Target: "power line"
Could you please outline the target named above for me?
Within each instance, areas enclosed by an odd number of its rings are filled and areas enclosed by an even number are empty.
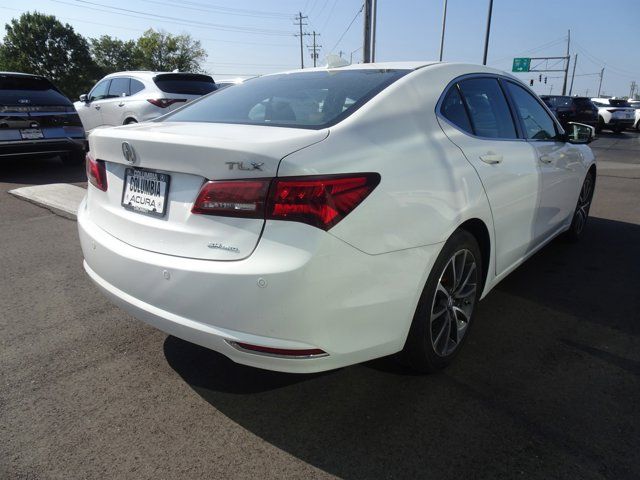
[[[198,37],[198,40],[205,42],[224,43],[232,44],[249,45],[269,46],[276,47],[290,47],[290,45],[286,44],[243,41],[226,40],[210,38]],[[146,29],[137,28],[118,25],[95,22],[84,19],[62,16],[56,16],[56,17],[63,20],[88,24],[112,28],[117,28],[125,30],[140,32],[144,32]],[[0,9],[9,10],[24,13],[24,10],[0,6]]]
[[[328,24],[330,19],[331,19],[335,9],[338,0],[334,0],[333,4],[325,21],[320,31],[324,31],[324,30]]]
[[[143,19],[152,19],[158,21],[168,21],[174,24],[180,24],[199,27],[216,29],[222,31],[239,32],[247,34],[289,36],[290,32],[264,29],[253,27],[231,26],[186,19],[177,19],[173,17],[143,12],[117,7],[108,6],[103,4],[86,0],[73,0],[78,3],[97,6],[103,8],[99,8],[83,5],[79,5],[61,0],[51,0],[57,3],[61,3],[83,8],[115,14],[126,16],[130,16],[129,14],[141,15]],[[104,10],[106,8],[113,10]]]
[[[550,48],[555,45],[562,43],[566,40],[566,35],[553,40],[539,46],[524,51],[518,52],[518,56],[524,56],[525,54],[538,52],[538,51]],[[514,58],[510,55],[505,57],[504,57],[491,61],[494,65],[504,60]]]
[[[582,46],[574,42],[579,51],[585,55],[594,65],[605,65],[607,69],[611,71],[618,76],[633,79],[637,78],[640,74],[637,72],[633,72],[616,67],[611,65],[599,58],[593,55]]]
[[[354,17],[340,37],[339,39],[334,46],[330,51],[330,53],[333,53],[346,34],[350,29],[358,17],[363,11],[365,6],[363,3],[361,7],[358,11]]]
[[[156,0],[138,0],[143,2],[160,5],[196,11],[207,12],[211,12],[228,15],[230,15],[263,18],[284,19],[289,19],[291,14],[266,12],[247,10],[235,9],[193,2],[169,3]]]

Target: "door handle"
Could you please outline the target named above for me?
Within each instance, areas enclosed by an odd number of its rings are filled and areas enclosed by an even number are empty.
[[[93,107],[97,110],[100,110],[101,106],[97,105]]]
[[[487,153],[489,154],[480,155],[479,159],[488,164],[497,164],[501,163],[503,159],[502,155]]]
[[[552,163],[553,160],[551,156],[547,155],[541,155],[539,158],[540,161],[546,164]]]
[[[122,102],[117,105],[120,107],[121,107],[125,105],[125,104],[126,103]]]

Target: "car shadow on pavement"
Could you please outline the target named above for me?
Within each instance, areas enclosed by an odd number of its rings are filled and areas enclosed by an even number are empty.
[[[64,165],[58,157],[40,158],[12,158],[0,161],[0,181],[11,184],[26,185],[35,185],[59,183],[68,183],[80,185],[86,183],[86,173],[84,164],[73,166]]]
[[[640,293],[640,226],[592,217],[582,242],[576,244],[554,241],[510,276],[479,304],[475,325],[462,353],[446,371],[431,375],[414,375],[387,358],[318,375],[298,375],[269,372],[237,365],[220,354],[169,336],[164,345],[167,362],[204,400],[244,428],[278,448],[326,472],[345,478],[640,478],[640,456],[636,444],[640,419],[636,401],[640,393]]]

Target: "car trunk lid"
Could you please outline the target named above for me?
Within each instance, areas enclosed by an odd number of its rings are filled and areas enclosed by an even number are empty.
[[[250,255],[258,243],[264,223],[264,219],[238,218],[193,214],[191,210],[202,186],[207,180],[226,180],[276,177],[280,160],[288,154],[324,139],[328,134],[328,130],[294,129],[290,128],[204,123],[150,122],[150,123],[96,130],[89,137],[91,153],[94,158],[105,162],[108,187],[105,193],[90,186],[88,198],[88,207],[93,220],[107,232],[132,246],[164,254],[210,260],[239,260]],[[134,168],[139,172],[168,175],[166,210],[164,215],[149,215],[125,208],[122,204],[124,193],[126,175],[136,175]],[[126,151],[129,159],[135,159],[132,165],[125,157]]]

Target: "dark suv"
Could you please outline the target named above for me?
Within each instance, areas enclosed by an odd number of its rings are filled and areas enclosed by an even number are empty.
[[[48,80],[41,76],[20,73],[0,72],[0,158],[28,156],[50,156],[59,155],[64,162],[70,164],[79,164],[84,161],[86,142],[84,130],[79,117],[72,103]]]
[[[556,95],[542,95],[541,98],[544,102],[554,114],[565,130],[569,122],[576,122],[585,124],[596,127],[598,123],[598,108],[592,102],[590,98],[586,97],[554,96]]]

